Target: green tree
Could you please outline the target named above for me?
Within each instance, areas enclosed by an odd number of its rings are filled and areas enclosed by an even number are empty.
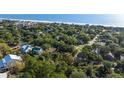
[[[70,78],[86,78],[87,77],[85,73],[86,72],[81,71],[83,70],[78,70],[76,69],[71,73]]]
[[[106,78],[111,77],[112,71],[111,67],[112,69],[112,63],[111,63],[108,61],[104,61],[103,64],[103,66],[101,66],[95,71],[97,71],[96,76],[99,77]]]

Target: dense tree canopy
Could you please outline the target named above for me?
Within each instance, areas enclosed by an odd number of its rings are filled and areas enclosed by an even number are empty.
[[[17,77],[34,78],[87,78],[85,77],[92,78],[101,77],[107,78],[116,77],[114,78],[120,77],[124,77],[124,61],[122,57],[123,57],[124,51],[124,35],[123,28],[105,27],[101,26],[87,25],[63,24],[64,23],[43,23],[23,22],[3,20],[0,24],[4,28],[0,28],[0,56],[1,60],[6,54],[11,54],[9,53],[20,55],[23,59],[23,60],[22,64],[18,63],[16,65],[14,69],[13,67],[13,73],[11,74],[15,74]],[[21,53],[20,48],[22,44],[28,44],[32,46],[42,47],[43,51],[41,54],[36,55],[30,52],[26,54]],[[97,36],[95,40],[93,39]],[[17,49],[14,47],[18,47]],[[113,58],[113,60],[109,59]]]

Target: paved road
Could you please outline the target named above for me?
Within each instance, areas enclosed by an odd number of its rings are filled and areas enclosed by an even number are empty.
[[[81,50],[83,47],[87,45],[91,46],[92,45],[96,42],[98,37],[99,37],[101,33],[106,31],[107,30],[102,30],[102,32],[98,34],[90,41],[86,44],[77,46],[75,46],[75,50],[76,48],[78,50],[75,56],[74,57],[74,58],[77,57],[78,53],[82,51]]]

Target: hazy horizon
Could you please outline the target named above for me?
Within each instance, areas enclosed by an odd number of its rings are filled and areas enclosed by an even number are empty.
[[[96,25],[111,26],[124,27],[124,22],[123,15],[115,14],[0,14],[0,18],[12,19],[25,20],[35,20],[39,21],[54,22],[66,23],[70,23],[83,24],[81,25],[85,24]]]

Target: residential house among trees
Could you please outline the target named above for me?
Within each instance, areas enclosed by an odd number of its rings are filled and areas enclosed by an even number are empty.
[[[124,61],[124,54],[120,55],[120,60],[123,61]]]
[[[5,56],[0,62],[0,70],[5,69],[12,67],[16,64],[17,61],[22,61],[22,58],[21,57],[16,55],[9,54]]]
[[[27,53],[32,50],[32,49],[31,45],[25,44],[27,45],[22,45],[21,50],[22,53]]]
[[[32,53],[35,54],[41,54],[43,51],[43,49],[39,47],[36,47],[32,48]]]
[[[105,60],[112,61],[114,60],[114,55],[110,52],[105,56]]]

